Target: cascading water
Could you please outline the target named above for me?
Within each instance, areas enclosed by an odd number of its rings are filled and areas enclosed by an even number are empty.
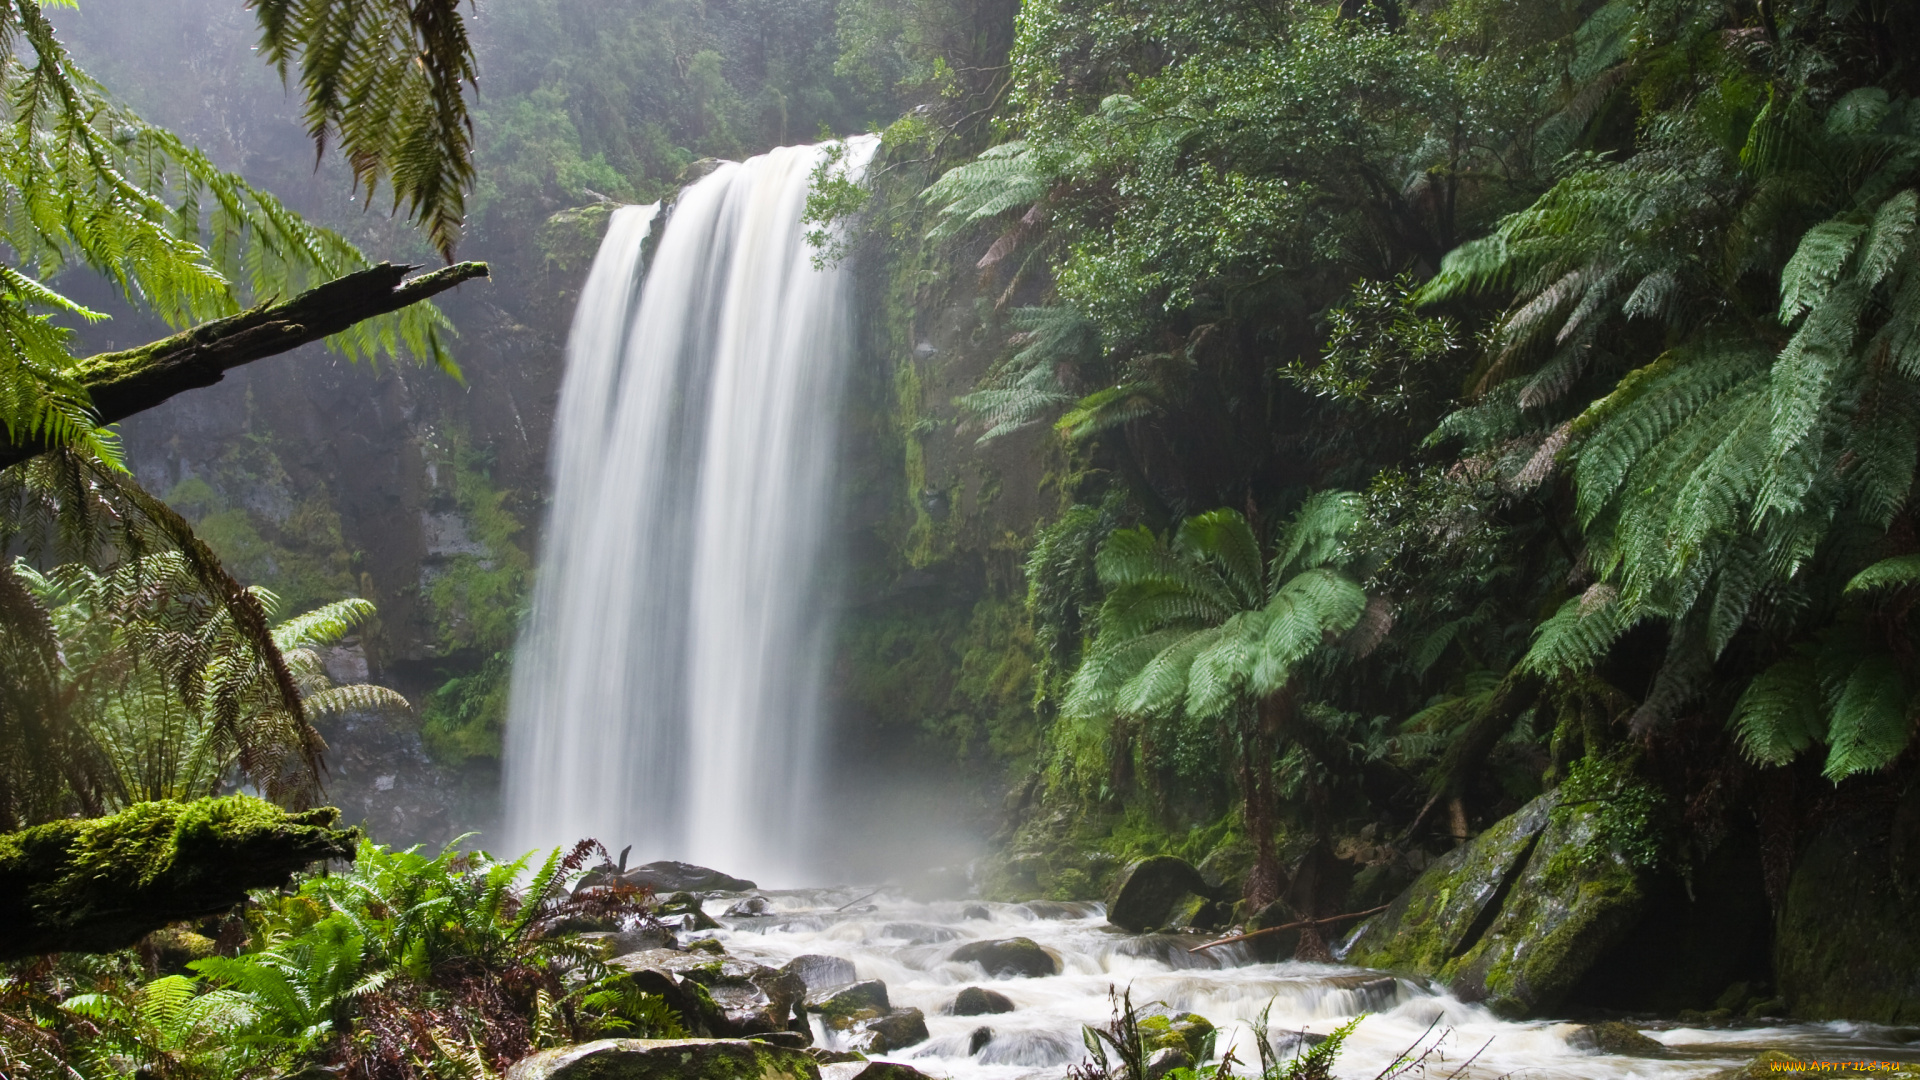
[[[530,621],[516,653],[506,748],[505,813],[510,851],[592,837],[616,847],[632,842],[641,858],[683,858],[786,882],[803,875],[821,722],[820,685],[829,620],[826,530],[832,518],[837,421],[850,345],[846,271],[816,268],[800,220],[813,173],[831,154],[827,145],[785,148],[719,168],[679,194],[647,260],[643,254],[658,207],[617,210],[576,309],[555,429],[553,501]],[[865,136],[847,141],[840,167],[863,170],[879,140]]]

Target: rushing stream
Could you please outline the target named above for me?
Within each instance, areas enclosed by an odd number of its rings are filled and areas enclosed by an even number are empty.
[[[1419,981],[1338,965],[1253,963],[1241,945],[1189,954],[1205,938],[1125,935],[1106,924],[1100,904],[913,903],[888,892],[865,899],[861,889],[767,892],[769,915],[726,917],[727,899],[705,905],[727,928],[709,933],[736,956],[777,967],[805,953],[839,957],[853,963],[858,978],[884,980],[893,1006],[922,1009],[931,1038],[886,1057],[953,1080],[1002,1080],[1059,1076],[1084,1057],[1080,1026],[1105,1024],[1111,1017],[1110,988],[1130,988],[1135,1005],[1199,1014],[1220,1026],[1219,1052],[1234,1046],[1239,1061],[1255,1061],[1249,1024],[1271,1001],[1270,1035],[1277,1043],[1302,1030],[1322,1035],[1356,1014],[1368,1013],[1350,1039],[1337,1071],[1342,1078],[1369,1080],[1407,1048],[1440,1040],[1440,1051],[1408,1076],[1476,1080],[1671,1080],[1709,1076],[1772,1048],[1806,1059],[1920,1061],[1915,1033],[1844,1022],[1719,1029],[1656,1025],[1646,1031],[1677,1055],[1666,1060],[1585,1053],[1567,1045],[1573,1023],[1504,1021]],[[1027,936],[1057,956],[1062,972],[1053,977],[985,980],[979,966],[945,959],[965,940]],[[1013,1000],[1015,1012],[962,1018],[944,1013],[961,987],[985,984]],[[832,1048],[836,1038],[815,1020],[815,1039]],[[969,1054],[981,1027],[991,1028],[991,1040]]]

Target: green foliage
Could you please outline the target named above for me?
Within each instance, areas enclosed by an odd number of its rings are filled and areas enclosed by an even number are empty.
[[[287,81],[297,81],[304,101],[304,120],[319,150],[334,141],[370,198],[383,179],[392,190],[396,210],[403,201],[450,263],[463,219],[465,192],[472,180],[472,126],[463,92],[478,76],[459,0],[300,3],[293,0],[253,0],[261,31],[260,53]]]
[[[659,998],[635,992],[623,976],[600,963],[597,951],[558,927],[575,918],[646,920],[639,893],[616,887],[568,891],[588,856],[605,850],[585,841],[566,856],[556,849],[535,868],[526,857],[507,863],[449,848],[435,857],[363,843],[349,871],[307,876],[296,890],[258,894],[247,915],[252,939],[240,949],[191,962],[192,975],[143,980],[133,965],[96,964],[93,973],[74,972],[71,963],[10,975],[0,992],[40,1012],[38,1052],[84,1078],[117,1076],[141,1067],[162,1078],[249,1077],[292,1074],[314,1068],[412,1080],[449,1075],[493,1075],[534,1049],[608,1035],[649,1038],[685,1036],[678,1019]],[[10,1053],[20,1032],[9,1026],[0,1033]]]
[[[1671,816],[1665,796],[1636,775],[1629,758],[1590,755],[1575,763],[1558,789],[1559,797],[1555,812],[1589,813],[1594,829],[1579,848],[1566,851],[1581,867],[1594,867],[1617,856],[1636,868],[1652,869],[1672,862],[1676,845]]]
[[[1419,315],[1413,303],[1414,280],[1405,273],[1391,282],[1362,281],[1355,284],[1351,301],[1329,312],[1329,330],[1319,363],[1311,366],[1299,358],[1282,369],[1282,375],[1313,394],[1383,412],[1401,411],[1432,395],[1429,369],[1450,358],[1462,346],[1454,319]]]

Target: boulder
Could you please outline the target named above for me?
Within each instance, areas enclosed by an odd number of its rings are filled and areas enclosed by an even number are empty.
[[[1177,1069],[1190,1069],[1193,1065],[1192,1059],[1181,1049],[1174,1047],[1166,1047],[1152,1052],[1149,1056],[1146,1065],[1146,1080],[1158,1080]]]
[[[949,959],[958,962],[979,963],[989,976],[1012,977],[1039,977],[1057,974],[1059,969],[1057,960],[1037,943],[1024,936],[1007,939],[973,941],[960,947],[950,954]]]
[[[623,870],[611,865],[604,865],[584,875],[575,890],[617,883],[650,890],[656,894],[668,894],[680,892],[747,892],[756,887],[754,882],[733,877],[712,869],[675,861],[658,861],[633,869]]]
[[[1920,784],[1878,806],[1868,802],[1831,820],[1804,844],[1788,881],[1774,943],[1774,972],[1779,993],[1795,1018],[1863,1020],[1892,1025],[1920,1024],[1920,922],[1913,915],[1920,907],[1920,871],[1911,853],[1920,829]]]
[[[815,954],[806,954],[794,958],[780,969],[795,975],[803,981],[810,996],[832,988],[852,984],[858,980],[854,965],[849,961],[842,958]]]
[[[1212,898],[1215,891],[1192,865],[1174,856],[1158,855],[1137,861],[1124,869],[1118,878],[1108,903],[1108,921],[1121,929],[1136,933],[1144,933],[1167,925],[1176,908],[1190,897]]]
[[[868,1022],[866,1026],[865,1052],[874,1054],[889,1053],[926,1041],[929,1036],[923,1013],[918,1008],[894,1009],[886,1015]]]
[[[1176,1050],[1190,1063],[1203,1062],[1212,1057],[1217,1034],[1215,1026],[1203,1017],[1192,1013],[1173,1015],[1156,1015],[1140,1019],[1138,1025],[1144,1046],[1151,1051]]]
[[[974,1056],[993,1041],[994,1032],[991,1027],[983,1025],[974,1029],[969,1035],[968,1046],[968,1056]]]
[[[863,1055],[853,1051],[836,1051],[817,1046],[807,1048],[806,1052],[817,1062],[823,1066],[834,1064],[865,1063],[868,1059]],[[826,1074],[823,1068],[823,1080]]]
[[[753,895],[737,900],[722,913],[725,917],[746,918],[761,918],[773,914],[770,903],[765,896]]]
[[[506,1080],[820,1080],[819,1066],[804,1052],[757,1041],[700,1039],[668,1040],[610,1039],[538,1052],[520,1060],[507,1071]]]
[[[806,1003],[809,1010],[819,1015],[823,1023],[836,1030],[845,1030],[859,1023],[870,1021],[886,1016],[891,1010],[885,984],[878,980],[869,980],[840,988],[822,996],[810,998]]]
[[[728,1038],[762,1033],[804,1029],[805,983],[795,974],[729,957],[717,958],[700,953],[647,950],[613,958],[608,964],[627,972],[632,984],[644,992],[660,994],[681,1017],[688,1029]]]
[[[953,1015],[972,1016],[1014,1012],[1015,1004],[1003,994],[981,987],[968,987],[961,990],[954,1001],[950,1010]]]
[[[1653,1058],[1668,1058],[1676,1056],[1669,1048],[1629,1025],[1618,1021],[1609,1021],[1580,1027],[1567,1036],[1567,1044],[1574,1049],[1604,1054]]]
[[[962,918],[969,920],[987,920],[991,918],[991,911],[983,904],[967,904],[962,910]]]
[[[1435,863],[1384,913],[1362,925],[1349,942],[1343,959],[1357,965],[1411,970],[1443,980],[1463,1001],[1484,1002],[1497,1014],[1511,1019],[1554,1012],[1605,954],[1626,939],[1648,906],[1644,877],[1617,852],[1602,849],[1596,807],[1588,803],[1561,808],[1550,791]]]

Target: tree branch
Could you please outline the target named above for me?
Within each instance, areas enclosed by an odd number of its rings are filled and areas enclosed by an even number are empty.
[[[383,263],[313,288],[284,303],[263,305],[133,349],[100,354],[79,361],[73,376],[87,390],[98,424],[107,425],[154,407],[181,392],[216,384],[229,369],[327,338],[369,318],[397,311],[472,279],[489,276],[487,264],[467,261],[407,280],[404,276],[416,267]],[[15,437],[0,443],[0,469],[53,448],[45,439]]]

